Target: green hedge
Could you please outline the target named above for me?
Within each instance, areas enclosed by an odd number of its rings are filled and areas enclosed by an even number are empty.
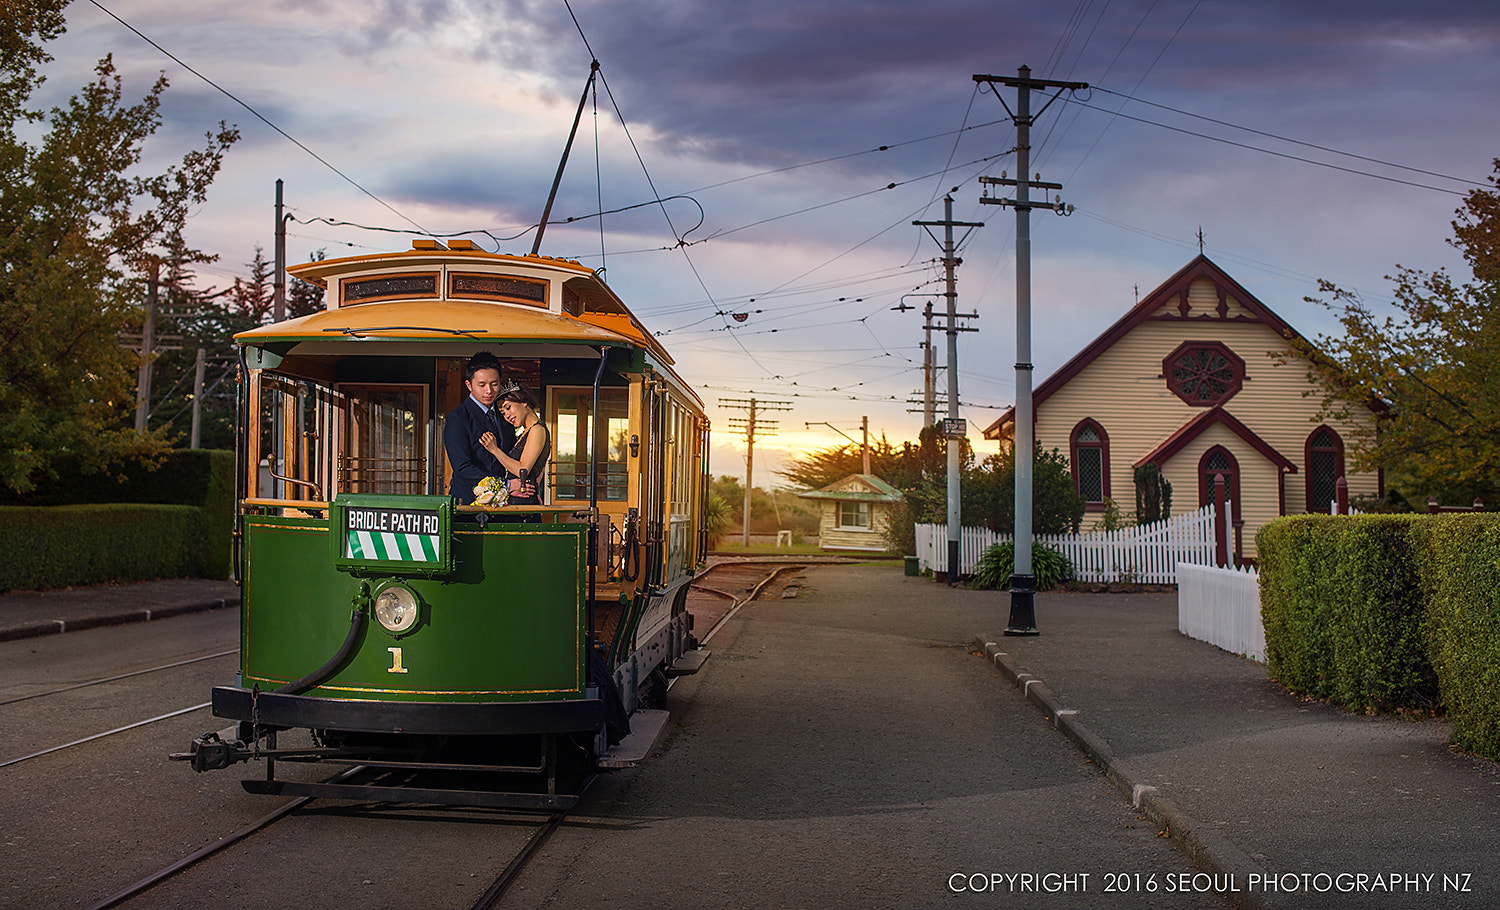
[[[206,575],[208,542],[203,509],[180,505],[108,504],[43,507],[0,506],[0,534],[8,543],[0,551],[0,590],[35,590],[104,583],[182,577],[198,577]]]
[[[1437,704],[1437,689],[1425,650],[1423,600],[1411,550],[1410,529],[1417,516],[1379,515],[1351,518],[1305,514],[1272,522],[1257,535],[1268,668],[1272,676],[1291,689],[1361,712],[1385,712],[1404,707]]]
[[[1269,673],[1291,690],[1327,700],[1351,710],[1368,712],[1442,707],[1453,724],[1453,743],[1476,754],[1500,760],[1500,515],[1367,515],[1354,518],[1308,515],[1277,519],[1258,532],[1262,617],[1266,635]]]
[[[1417,526],[1415,538],[1422,553],[1421,575],[1428,602],[1428,653],[1439,680],[1442,700],[1454,729],[1454,743],[1465,750],[1494,759],[1500,758],[1500,515],[1472,514],[1435,516]]]
[[[9,543],[0,559],[0,590],[24,590],[165,577],[230,577],[234,505],[234,453],[220,450],[171,451],[155,468],[138,464],[116,466],[105,473],[81,474],[73,465],[58,464],[59,477],[42,483],[26,496],[8,495],[0,509],[0,539]],[[152,514],[115,510],[120,504],[149,504],[163,507],[185,507],[197,515],[195,522],[184,522],[172,508]],[[112,550],[91,555],[53,534],[58,527],[81,532],[94,545]],[[162,538],[166,528],[182,536],[173,539]],[[101,576],[102,565],[117,566]]]

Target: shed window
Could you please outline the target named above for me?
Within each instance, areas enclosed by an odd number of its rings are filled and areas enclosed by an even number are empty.
[[[847,528],[870,529],[870,503],[845,501],[839,503],[839,527]]]

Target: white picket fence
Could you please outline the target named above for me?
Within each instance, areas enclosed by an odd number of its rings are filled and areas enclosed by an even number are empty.
[[[1212,506],[1149,525],[1075,535],[1037,535],[1035,540],[1061,552],[1073,563],[1076,580],[1091,582],[1125,581],[1155,584],[1175,584],[1177,563],[1208,566],[1214,564],[1215,548]],[[948,561],[947,524],[919,524],[915,526],[917,555],[922,568],[946,573]],[[959,540],[959,573],[968,576],[986,548],[1012,539],[981,527],[962,527]],[[1226,515],[1232,515],[1232,504],[1226,503]],[[1227,552],[1236,552],[1231,542]]]
[[[1258,574],[1254,568],[1235,569],[1183,564],[1177,567],[1179,631],[1188,636],[1262,663],[1266,662],[1266,646],[1259,599]]]

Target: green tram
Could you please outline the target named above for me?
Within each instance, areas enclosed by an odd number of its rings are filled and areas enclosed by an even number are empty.
[[[569,780],[583,777],[628,724],[628,715],[664,696],[667,676],[702,663],[684,606],[689,582],[705,554],[703,524],[709,431],[701,400],[672,369],[673,360],[596,273],[572,260],[487,253],[464,241],[415,241],[411,250],[295,265],[288,271],[327,290],[324,311],[242,332],[235,558],[242,592],[240,666],[236,685],[213,688],[213,713],[236,724],[199,738],[184,757],[199,771],[263,761],[266,776],[243,782],[253,792],[548,809],[570,806]],[[448,493],[453,469],[445,452],[443,422],[467,397],[464,366],[480,350],[498,357],[502,379],[532,389],[552,442],[540,505],[464,506]],[[291,761],[373,768],[342,782],[278,780],[276,764]]]

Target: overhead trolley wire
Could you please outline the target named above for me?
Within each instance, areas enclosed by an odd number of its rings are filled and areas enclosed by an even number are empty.
[[[227,90],[169,51],[96,0],[89,0],[89,2],[164,55],[243,108],[277,133],[295,145],[362,193],[414,227],[422,234],[434,236],[414,220],[383,200],[274,123],[246,102]]]

